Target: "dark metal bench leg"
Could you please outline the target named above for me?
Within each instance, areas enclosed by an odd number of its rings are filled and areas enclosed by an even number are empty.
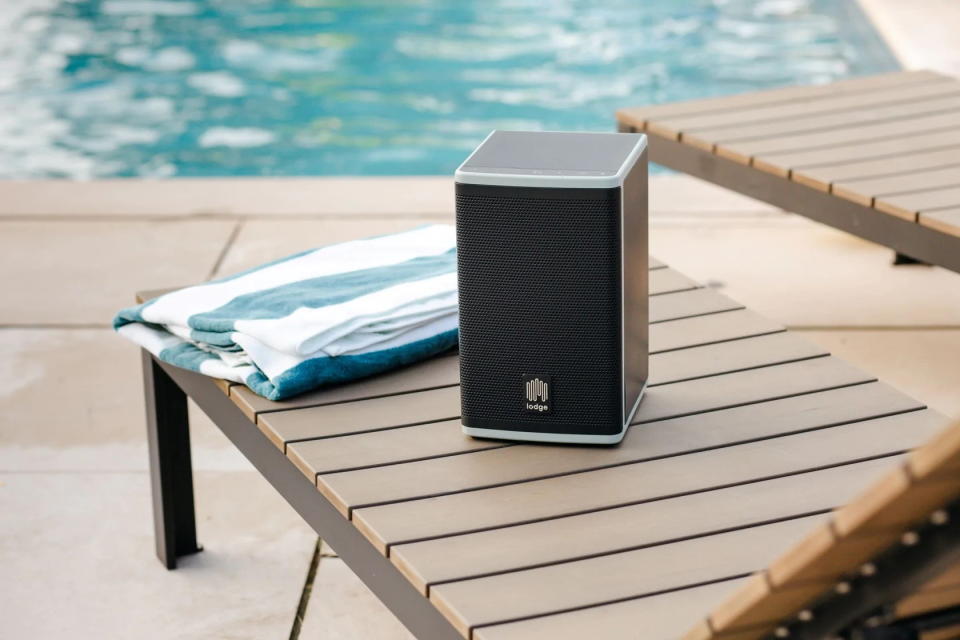
[[[893,263],[894,266],[905,265],[919,265],[930,266],[930,263],[920,260],[899,252],[895,252]]]
[[[143,373],[156,549],[158,558],[169,569],[175,569],[178,557],[201,551],[196,539],[196,533],[189,428],[186,395],[156,362],[150,353],[142,351]]]

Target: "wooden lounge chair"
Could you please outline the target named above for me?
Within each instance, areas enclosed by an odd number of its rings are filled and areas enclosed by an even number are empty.
[[[651,161],[704,179],[894,249],[901,256],[960,271],[960,80],[924,70],[850,79],[819,86],[792,87],[694,101],[621,109],[616,115],[620,130],[647,132]]]
[[[831,510],[849,501],[876,475],[905,461],[904,454],[945,427],[946,418],[714,291],[654,261],[650,264],[651,376],[649,391],[622,445],[612,448],[567,447],[474,440],[462,435],[459,424],[458,363],[455,353],[363,381],[308,393],[285,402],[265,401],[242,386],[220,382],[143,357],[157,553],[169,569],[183,556],[197,551],[186,406],[188,395],[351,568],[418,638],[487,640],[612,638],[677,639],[721,600],[808,531],[829,520]]]
[[[745,640],[776,637],[804,640],[837,637],[842,630],[857,629],[862,639],[917,640],[921,638],[960,638],[960,422],[912,453],[851,502],[833,513],[830,519],[810,531],[802,540],[746,582],[685,636],[687,640],[730,638]]]

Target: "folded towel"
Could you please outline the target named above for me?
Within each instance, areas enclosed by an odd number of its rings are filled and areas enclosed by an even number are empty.
[[[322,385],[348,381],[413,362],[453,347],[457,343],[456,238],[451,225],[430,225],[400,233],[338,244],[304,252],[225,278],[172,292],[140,305],[120,311],[113,322],[116,330],[165,362],[211,376],[246,384],[251,390],[271,400],[280,400]]]

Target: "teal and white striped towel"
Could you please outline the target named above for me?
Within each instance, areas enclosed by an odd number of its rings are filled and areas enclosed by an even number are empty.
[[[140,305],[120,311],[113,322],[116,330],[165,362],[211,376],[242,383],[267,399],[278,400],[324,385],[352,380],[416,361],[453,347],[457,341],[456,249],[454,228],[449,225],[429,225],[401,233],[338,244],[304,252],[222,279],[172,292]]]

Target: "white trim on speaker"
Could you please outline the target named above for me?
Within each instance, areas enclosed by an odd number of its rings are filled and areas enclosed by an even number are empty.
[[[623,427],[619,433],[607,435],[572,434],[527,432],[508,430],[478,428],[462,425],[463,432],[471,437],[494,439],[553,443],[610,445],[620,443],[624,437],[630,422],[635,414],[645,393],[646,385],[644,385]]]
[[[568,173],[537,172],[513,174],[509,173],[491,173],[477,172],[463,169],[483,144],[479,145],[475,151],[455,171],[455,182],[466,184],[524,187],[569,188],[614,188],[620,186],[628,173],[647,145],[646,136],[640,135],[637,142],[616,173],[607,175],[579,175]],[[637,134],[607,133],[605,135],[635,135]],[[496,132],[492,131],[483,142]]]

